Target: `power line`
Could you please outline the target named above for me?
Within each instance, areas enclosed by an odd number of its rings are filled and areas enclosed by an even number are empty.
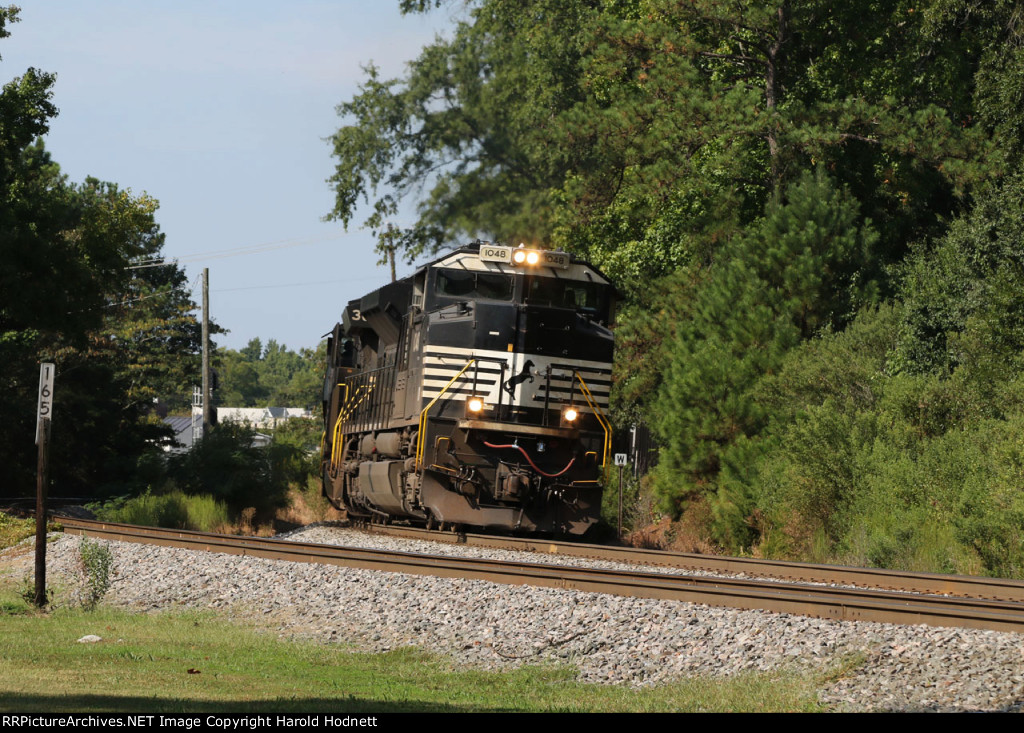
[[[354,234],[354,232],[344,232],[334,235],[321,236],[299,240],[281,240],[267,243],[185,255],[169,259],[165,257],[155,257],[141,260],[125,269],[140,269],[214,259],[220,259],[262,253],[340,239]]]
[[[380,279],[373,277],[350,278],[349,279],[318,281],[295,283],[262,285],[223,289],[217,289],[212,292],[219,293],[232,292],[249,290],[307,286],[358,282],[375,281]]]

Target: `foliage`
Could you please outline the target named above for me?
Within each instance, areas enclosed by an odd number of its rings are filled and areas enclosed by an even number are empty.
[[[20,519],[9,515],[0,511],[0,550],[14,545],[26,538],[33,536],[35,529],[35,521],[29,518],[25,519]]]
[[[549,144],[558,133],[557,117],[581,97],[579,65],[582,27],[592,11],[585,2],[495,0],[467,6],[469,20],[458,22],[451,40],[438,39],[409,64],[404,80],[383,80],[374,66],[366,69],[367,78],[354,98],[337,107],[346,124],[332,137],[337,168],[330,180],[337,198],[329,217],[350,224],[359,202],[373,195],[372,213],[364,224],[378,232],[380,253],[396,247],[411,258],[451,241],[452,237],[488,233],[498,238],[544,238],[549,228],[550,192],[561,184],[565,171],[580,155],[566,137],[557,147]],[[387,220],[397,214],[400,198],[429,185],[416,226],[395,231]]]
[[[326,356],[326,341],[321,343],[316,350],[301,349],[297,354],[272,339],[264,346],[259,338],[254,338],[241,350],[222,349],[218,351],[220,383],[216,396],[218,403],[228,406],[249,407],[286,406],[319,407]]]
[[[284,422],[273,431],[269,446],[257,447],[256,432],[250,425],[229,422],[216,426],[187,453],[166,457],[149,457],[139,463],[135,475],[135,484],[146,488],[138,495],[129,494],[90,504],[89,508],[101,519],[132,524],[210,531],[227,531],[235,523],[266,522],[288,503],[289,492],[295,487],[303,487],[319,473],[318,455],[321,427],[315,420],[293,419]]]
[[[616,357],[613,366],[612,405],[613,414],[620,425],[627,425],[642,420],[642,415],[653,409],[664,378],[672,362],[672,356],[668,347],[680,325],[693,318],[696,300],[708,275],[707,270],[682,267],[671,274],[652,283],[618,314],[615,335]]]
[[[90,504],[90,508],[99,520],[145,526],[162,527],[210,532],[219,530],[231,523],[226,503],[207,495],[188,495],[179,490],[172,489],[161,493],[147,491],[138,496],[115,498],[102,503]]]
[[[900,337],[898,325],[906,312],[888,306],[863,311],[844,332],[826,332],[791,350],[776,371],[760,380],[751,395],[771,418],[758,437],[739,443],[747,451],[728,450],[709,526],[717,538],[733,551],[748,551],[768,556],[939,572],[980,573],[1010,577],[1024,575],[1024,547],[1019,540],[1024,517],[1017,490],[1022,475],[1021,433],[1024,417],[1019,401],[1003,400],[999,418],[961,369],[949,376],[893,372],[891,362]],[[1012,394],[1011,385],[1004,385],[995,393]]]
[[[772,202],[758,228],[726,245],[723,260],[697,296],[691,319],[682,321],[668,351],[670,364],[658,399],[662,414],[657,425],[663,445],[659,467],[659,492],[667,506],[677,505],[691,492],[715,484],[728,450],[750,451],[742,439],[759,435],[770,417],[751,397],[751,391],[763,376],[777,370],[787,351],[824,328],[844,326],[856,304],[869,296],[856,277],[875,236],[869,224],[860,221],[857,204],[820,171],[803,177],[787,189],[785,198]]]
[[[307,475],[304,483],[295,482],[290,484],[289,499],[289,507],[284,511],[278,513],[277,517],[285,522],[297,525],[304,525],[331,520],[340,520],[344,516],[341,511],[336,509],[323,494],[322,487],[322,477],[312,473]]]
[[[284,422],[274,430],[269,448],[269,459],[273,480],[276,484],[304,486],[310,476],[320,478],[320,442],[323,430],[322,422],[314,419],[295,418]]]
[[[1021,352],[1024,348],[1024,307],[1019,296],[1024,286],[1024,221],[1019,213],[1024,210],[1024,173],[1018,172],[980,192],[975,205],[968,215],[953,221],[946,235],[930,247],[921,246],[907,262],[901,295],[908,311],[902,324],[897,365],[908,372],[948,373],[962,366],[989,383],[1003,382],[1019,370]]]
[[[46,328],[7,322],[0,337],[0,350],[11,367],[4,372],[5,389],[0,402],[11,419],[3,425],[5,460],[14,468],[15,480],[4,489],[17,495],[28,493],[35,461],[33,446],[19,437],[32,434],[39,360],[57,364],[51,479],[58,494],[86,496],[118,491],[131,484],[139,460],[169,438],[169,432],[152,411],[158,397],[170,402],[182,395],[182,383],[193,382],[198,371],[199,331],[188,294],[184,290],[184,273],[175,265],[126,271],[132,259],[158,254],[164,238],[152,217],[157,204],[145,195],[137,196],[91,179],[82,186],[64,185],[65,193],[79,208],[76,228],[64,232],[78,243],[94,241],[112,250],[107,257],[117,263],[98,282],[80,287],[100,289],[93,294],[98,301],[75,330],[70,330],[71,320]],[[79,255],[84,262],[96,263],[98,245]],[[68,286],[58,276],[54,281],[60,287]]]
[[[971,124],[970,78],[1001,37],[970,16],[956,29],[959,12],[934,1],[924,12],[908,1],[860,2],[838,8],[821,0],[801,0],[768,7],[754,2],[640,0],[614,3],[483,0],[471,3],[449,39],[438,39],[411,63],[404,78],[383,81],[372,67],[358,95],[338,108],[346,123],[334,137],[336,206],[329,216],[350,224],[359,201],[370,200],[373,212],[365,223],[380,234],[379,250],[403,249],[409,257],[471,235],[546,241],[585,255],[612,275],[631,296],[678,267],[707,263],[723,240],[755,220],[771,196],[808,169],[821,163],[852,192],[882,234],[872,252],[873,276],[885,278],[884,264],[898,261],[910,239],[935,230],[956,204],[956,194],[999,167],[981,128]],[[403,197],[422,191],[417,223],[397,232],[388,222]],[[408,12],[428,12],[431,3],[406,4]]]
[[[113,555],[105,543],[91,540],[83,536],[78,547],[82,569],[86,578],[86,592],[82,605],[88,610],[93,610],[106,594],[109,589],[114,565]]]
[[[217,426],[196,443],[189,452],[172,458],[169,462],[168,475],[175,485],[185,494],[210,496],[225,503],[234,516],[239,516],[244,508],[254,507],[259,518],[267,518],[278,508],[286,505],[287,483],[274,481],[274,471],[269,452],[253,445],[255,432],[251,427],[229,422]]]

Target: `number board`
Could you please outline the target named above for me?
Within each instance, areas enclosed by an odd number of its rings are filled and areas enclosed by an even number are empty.
[[[40,377],[37,412],[37,420],[36,443],[39,441],[38,426],[41,418],[51,419],[53,411],[53,398],[55,365],[52,363],[42,363],[40,369]]]
[[[512,260],[512,247],[493,245],[481,245],[479,255],[481,261],[488,262],[495,262],[511,264]]]

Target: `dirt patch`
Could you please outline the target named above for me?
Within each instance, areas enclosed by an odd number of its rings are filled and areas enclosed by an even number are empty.
[[[628,535],[626,539],[628,544],[637,547],[666,550],[685,553],[704,554],[720,554],[720,551],[710,539],[707,529],[710,523],[710,510],[706,503],[698,500],[691,503],[678,521],[673,521],[667,516]]]
[[[278,511],[275,517],[275,528],[279,525],[283,528],[295,528],[323,521],[340,521],[346,518],[345,513],[335,508],[321,496],[310,496],[308,492],[304,492],[293,489],[288,492],[289,506]]]

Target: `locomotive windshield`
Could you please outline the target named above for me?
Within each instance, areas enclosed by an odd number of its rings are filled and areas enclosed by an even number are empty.
[[[512,273],[485,272],[451,268],[437,268],[435,283],[435,295],[444,298],[457,298],[461,300],[485,300],[523,303],[529,305],[570,309],[587,317],[603,322],[608,321],[609,301],[609,287],[604,283],[527,273]]]
[[[470,299],[485,299],[511,301],[513,297],[514,278],[510,275],[494,273],[485,273],[451,269],[439,269],[437,275],[437,294]]]
[[[607,288],[599,283],[539,276],[535,276],[527,278],[526,304],[570,308],[605,321],[606,304],[604,295]]]

